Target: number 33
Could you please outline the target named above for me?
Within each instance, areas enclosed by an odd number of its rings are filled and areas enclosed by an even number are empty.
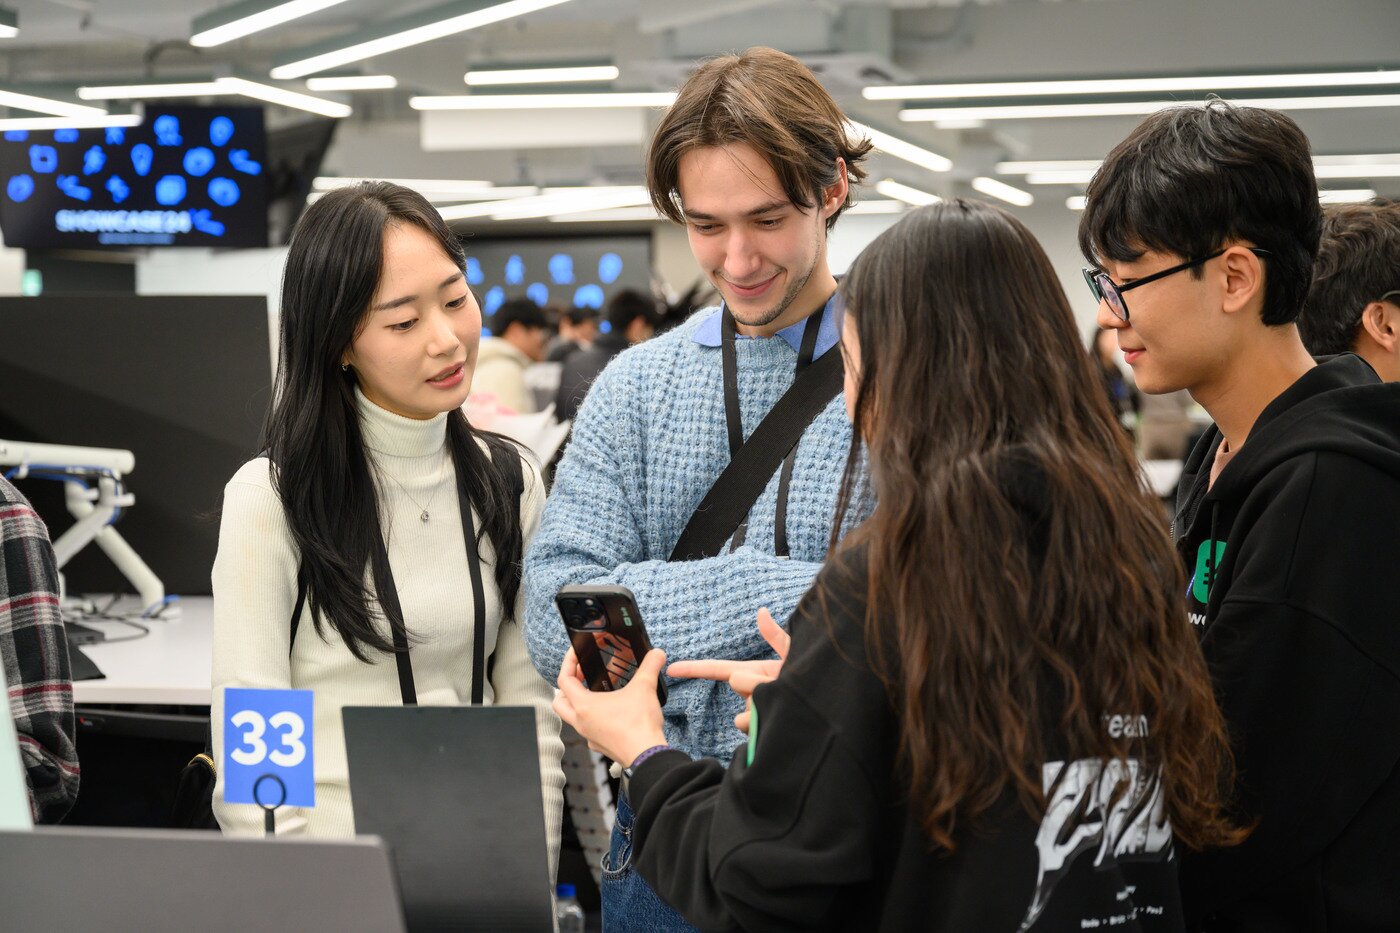
[[[242,710],[232,716],[230,720],[234,725],[246,728],[241,737],[240,745],[251,746],[247,749],[240,747],[230,752],[230,757],[239,765],[252,766],[260,763],[266,758],[279,767],[288,768],[294,767],[305,759],[307,750],[301,738],[305,730],[305,723],[298,714],[288,711],[278,712],[267,721],[258,713],[251,710]],[[269,723],[274,729],[287,728],[287,732],[279,734],[281,749],[269,753],[262,737]]]

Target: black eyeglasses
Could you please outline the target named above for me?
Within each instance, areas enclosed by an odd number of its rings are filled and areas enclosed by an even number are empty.
[[[1095,267],[1083,267],[1082,272],[1087,283],[1097,301],[1106,303],[1113,315],[1126,323],[1129,321],[1129,311],[1123,296],[1124,292],[1207,262],[1224,254],[1227,250],[1223,249],[1209,255],[1190,260],[1124,285],[1118,285],[1103,271]],[[1252,253],[1262,258],[1269,255],[1269,251],[1261,248],[1249,248]]]

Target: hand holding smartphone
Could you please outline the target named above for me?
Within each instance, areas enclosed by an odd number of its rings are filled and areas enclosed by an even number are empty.
[[[633,594],[623,586],[565,586],[556,593],[556,603],[590,691],[611,691],[620,689],[630,681],[646,653],[652,648]],[[658,680],[658,699],[663,707],[666,701],[665,683]]]

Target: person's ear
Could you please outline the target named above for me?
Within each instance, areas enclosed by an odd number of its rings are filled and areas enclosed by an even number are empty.
[[[838,177],[833,184],[824,189],[820,215],[823,221],[827,220],[845,204],[849,191],[849,183],[847,167],[844,158],[838,157],[837,161]]]
[[[1222,310],[1228,313],[1235,313],[1249,309],[1262,312],[1265,290],[1265,263],[1246,247],[1237,245],[1228,248],[1220,259],[1220,267],[1223,278]]]
[[[1368,304],[1363,310],[1361,317],[1362,326],[1371,339],[1392,355],[1400,343],[1400,308],[1389,302],[1375,301]]]

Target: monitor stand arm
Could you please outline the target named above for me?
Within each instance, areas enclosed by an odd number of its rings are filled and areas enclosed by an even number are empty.
[[[130,451],[27,443],[0,440],[0,467],[13,467],[6,475],[20,479],[31,474],[64,483],[67,509],[78,521],[53,543],[57,567],[61,570],[77,553],[94,541],[132,585],[140,598],[143,614],[150,615],[160,610],[162,618],[172,618],[178,611],[177,604],[166,605],[166,594],[162,582],[112,525],[120,509],[132,507],[136,497],[124,489],[120,478],[134,468],[134,458]],[[64,576],[60,573],[60,590],[65,590]]]
[[[137,591],[143,611],[148,613],[161,608],[166,596],[162,582],[112,525],[118,509],[131,507],[136,502],[133,493],[122,490],[116,478],[104,475],[98,477],[96,490],[74,479],[65,481],[65,497],[68,510],[78,521],[53,543],[57,565],[61,570],[79,551],[94,541]]]

